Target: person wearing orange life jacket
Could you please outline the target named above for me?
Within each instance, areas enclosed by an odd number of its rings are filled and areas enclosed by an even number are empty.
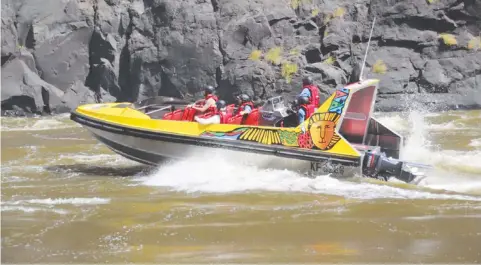
[[[220,100],[216,102],[216,108],[215,112],[211,115],[203,115],[199,118],[198,116],[194,117],[194,120],[201,124],[223,124],[227,123],[228,117],[229,119],[226,106],[226,102],[224,100]]]
[[[213,94],[215,89],[211,86],[207,86],[204,90],[204,99],[199,101],[192,105],[190,105],[191,108],[196,110],[201,113],[206,114],[215,112],[216,108],[216,103],[218,100],[217,96]],[[202,103],[203,101],[203,106],[199,107],[196,107],[195,104],[197,104]]]
[[[309,104],[314,108],[319,108],[320,106],[320,97],[319,88],[315,85],[313,83],[313,79],[309,76],[307,76],[303,78],[303,89],[299,95],[299,97],[307,97],[309,101]]]

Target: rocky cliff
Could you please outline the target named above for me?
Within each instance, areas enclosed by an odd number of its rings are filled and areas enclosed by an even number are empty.
[[[83,103],[109,101],[135,101],[158,95],[193,98],[202,86],[211,84],[217,87],[218,94],[228,100],[236,93],[243,91],[255,97],[264,98],[281,93],[293,95],[300,91],[300,80],[303,74],[311,74],[320,86],[323,93],[328,93],[356,76],[365,51],[373,17],[376,21],[364,76],[381,79],[378,110],[404,109],[410,101],[450,108],[481,106],[481,0],[348,0],[87,0],[2,0],[2,113],[18,115],[22,113],[56,113],[68,111]]]

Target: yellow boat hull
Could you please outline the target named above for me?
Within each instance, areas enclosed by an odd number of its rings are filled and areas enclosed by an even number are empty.
[[[193,155],[205,156],[217,152],[222,152],[222,156],[242,161],[248,164],[269,168],[287,169],[311,176],[328,174],[340,178],[361,174],[361,156],[347,156],[272,144],[265,144],[252,141],[242,141],[205,136],[201,134],[214,130],[234,131],[238,128],[245,128],[245,126],[233,125],[202,125],[192,122],[168,121],[158,121],[130,116],[129,120],[139,124],[143,121],[147,128],[151,122],[157,122],[159,127],[166,124],[174,123],[180,131],[185,130],[191,133],[181,133],[158,129],[148,129],[112,122],[118,116],[114,115],[108,122],[105,115],[102,119],[82,114],[79,110],[71,113],[71,119],[84,126],[101,142],[117,153],[129,159],[145,164],[155,166],[168,159],[181,159]],[[197,130],[197,135],[192,132]]]

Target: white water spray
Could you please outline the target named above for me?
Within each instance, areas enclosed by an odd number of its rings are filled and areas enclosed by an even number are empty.
[[[408,136],[401,154],[401,159],[403,160],[433,165],[436,169],[421,185],[429,188],[472,193],[481,194],[481,150],[447,150],[438,145],[434,144],[430,137],[430,133],[443,132],[450,129],[457,121],[449,121],[439,124],[432,124],[428,122],[428,118],[434,118],[440,114],[425,113],[418,111],[412,111],[404,114],[399,114],[393,117],[386,116],[379,118],[382,122],[395,129],[403,132],[402,134]],[[464,127],[465,131],[470,128]]]
[[[340,180],[332,178],[327,175],[319,176],[315,179],[310,179],[290,170],[282,170],[266,169],[262,167],[263,161],[259,161],[259,165],[253,164],[247,165],[242,158],[247,154],[240,154],[236,157],[227,157],[221,149],[200,155],[194,154],[179,161],[173,161],[161,166],[151,175],[140,179],[143,185],[161,187],[174,191],[192,193],[240,193],[261,191],[280,192],[298,192],[333,195],[358,199],[377,199],[381,198],[404,199],[440,199],[481,200],[481,199],[468,196],[445,194],[436,194],[424,191],[398,188],[390,186],[367,183],[358,183]],[[423,156],[432,156],[433,152],[429,149],[431,145],[424,135],[426,124],[423,117],[413,112],[409,117],[414,124],[410,128],[415,129],[407,143],[407,147],[403,155],[411,160],[423,160]],[[466,186],[458,185],[458,190],[466,189]]]

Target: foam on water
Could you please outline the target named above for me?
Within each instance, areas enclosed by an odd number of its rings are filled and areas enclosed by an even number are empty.
[[[240,159],[225,157],[220,150],[200,156],[190,156],[180,161],[171,162],[162,166],[153,174],[142,179],[143,185],[167,187],[174,191],[215,193],[244,192],[257,190],[289,192],[304,192],[336,195],[350,198],[365,199],[387,198],[408,199],[442,199],[481,200],[481,198],[460,195],[431,193],[429,192],[368,183],[344,181],[332,178],[327,175],[311,179],[301,176],[295,172],[284,170],[265,169],[252,165],[243,164]],[[405,132],[409,135],[400,158],[410,161],[435,165],[443,165],[444,169],[452,167],[452,171],[442,171],[445,173],[431,176],[421,185],[431,188],[462,192],[481,190],[481,151],[441,150],[428,139],[429,131],[438,130],[444,130],[443,124],[437,124],[433,126],[426,121],[426,117],[436,117],[436,114],[425,114],[413,111],[408,114],[408,120],[404,114],[379,117],[381,121],[395,130]],[[458,172],[463,170],[472,173],[479,172],[478,177],[464,176]],[[454,123],[449,120],[444,126],[452,127]]]
[[[102,198],[94,197],[92,198],[56,198],[36,199],[22,200],[2,202],[2,206],[4,204],[12,205],[27,204],[33,204],[54,205],[66,204],[79,205],[92,205],[105,204],[109,203],[111,199],[107,198]]]
[[[59,162],[66,163],[66,162],[75,163],[80,163],[98,165],[100,164],[106,166],[132,165],[138,165],[138,163],[127,159],[119,155],[115,154],[66,154],[64,155],[60,155],[56,161],[52,161],[53,165]]]
[[[481,138],[477,139],[473,139],[471,140],[469,145],[473,147],[481,147]]]
[[[1,212],[22,212],[26,213],[47,212],[51,212],[63,215],[70,213],[68,210],[62,209],[57,208],[58,205],[71,205],[80,206],[91,205],[108,204],[111,200],[107,198],[102,198],[95,197],[91,198],[57,198],[35,199],[21,200],[1,201]]]
[[[80,127],[80,125],[69,120],[69,114],[59,114],[48,118],[42,117],[32,118],[36,121],[33,124],[31,123],[32,119],[27,119],[23,117],[2,117],[2,122],[1,131],[42,131],[47,130],[62,129],[76,127]]]
[[[51,212],[59,214],[64,215],[68,213],[68,211],[60,209],[42,208],[35,207],[15,206],[2,206],[1,211],[4,212],[21,212],[26,213],[45,212]]]
[[[20,182],[29,181],[30,179],[25,177],[17,176],[3,176],[3,173],[2,175],[2,182],[5,183],[11,183]],[[3,172],[3,168],[2,171]]]

